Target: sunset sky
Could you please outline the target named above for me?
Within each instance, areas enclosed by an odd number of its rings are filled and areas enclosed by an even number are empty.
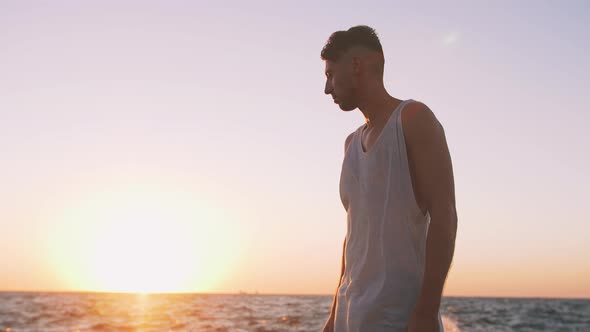
[[[397,98],[423,100],[444,125],[454,165],[459,227],[454,261],[444,295],[478,296],[590,297],[590,218],[586,209],[590,195],[590,92],[590,1],[464,1],[440,2],[250,1],[1,1],[0,10],[0,290],[73,290],[161,292],[236,292],[333,294],[338,281],[346,221],[338,190],[345,136],[364,122],[359,111],[342,113],[324,93],[324,64],[319,54],[330,33],[363,23],[376,28],[384,48],[386,89]]]

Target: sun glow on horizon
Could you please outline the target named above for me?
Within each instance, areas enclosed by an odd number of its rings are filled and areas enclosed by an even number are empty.
[[[228,276],[237,260],[237,229],[231,226],[231,220],[209,204],[190,195],[170,191],[139,188],[131,190],[111,192],[75,200],[68,208],[62,209],[56,216],[55,227],[51,232],[49,247],[49,262],[65,287],[93,291],[150,293],[157,292],[202,292],[214,288]]]

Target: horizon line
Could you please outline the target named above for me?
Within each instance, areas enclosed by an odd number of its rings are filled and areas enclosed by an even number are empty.
[[[141,292],[109,291],[77,290],[0,290],[0,294],[5,293],[59,293],[82,294],[100,294],[145,295],[221,295],[260,296],[334,296],[334,294],[326,293],[283,293],[261,292],[245,292],[241,291],[235,292],[155,292]],[[479,295],[475,296],[463,295],[443,295],[442,298],[469,298],[492,299],[532,299],[549,300],[590,300],[590,297],[555,297],[533,296],[499,296]]]

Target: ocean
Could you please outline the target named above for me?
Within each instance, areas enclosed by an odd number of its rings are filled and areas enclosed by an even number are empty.
[[[0,332],[107,331],[131,331],[135,332],[162,331],[263,332],[296,331],[321,331],[329,311],[333,296],[293,295],[265,295],[243,294],[230,295],[214,294],[127,294],[105,293],[52,293],[48,292],[32,293],[0,292]],[[490,331],[579,331],[590,332],[590,300],[445,297],[441,307],[446,332],[465,331],[469,332]]]

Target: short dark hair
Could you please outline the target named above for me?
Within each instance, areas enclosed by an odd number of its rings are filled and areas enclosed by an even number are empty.
[[[329,60],[335,62],[339,60],[341,56],[354,46],[361,46],[371,50],[379,52],[383,55],[383,50],[376,32],[373,28],[365,25],[358,25],[360,26],[355,26],[345,31],[337,31],[332,34],[321,51],[321,58],[324,60]]]

